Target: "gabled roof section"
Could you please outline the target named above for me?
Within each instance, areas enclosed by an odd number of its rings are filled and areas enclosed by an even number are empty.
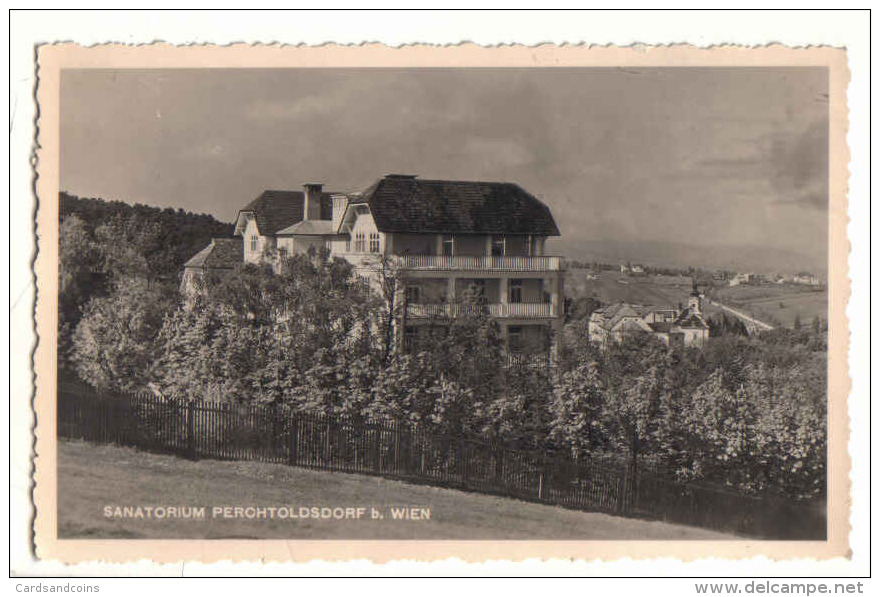
[[[675,325],[681,328],[690,329],[710,329],[704,318],[698,313],[689,310],[685,310],[675,322]]]
[[[318,236],[335,235],[336,233],[332,226],[332,222],[328,220],[304,220],[277,232],[277,236]]]
[[[279,231],[303,220],[304,193],[300,191],[267,190],[239,211],[239,215],[246,213],[252,213],[256,219],[257,227],[261,234],[267,236],[275,235]],[[332,216],[332,192],[321,192],[321,220],[330,220]]]
[[[243,262],[243,239],[239,237],[222,237],[212,239],[211,243],[186,262],[184,267],[189,268],[214,269],[232,269]]]
[[[379,230],[383,232],[451,234],[529,234],[545,236],[560,236],[559,230],[548,207],[517,184],[504,182],[488,182],[433,180],[422,180],[410,175],[389,175],[382,178],[360,194],[352,197],[352,202],[367,202]]]
[[[654,322],[648,324],[651,329],[656,333],[669,333],[673,327],[673,323],[668,321],[662,322]]]

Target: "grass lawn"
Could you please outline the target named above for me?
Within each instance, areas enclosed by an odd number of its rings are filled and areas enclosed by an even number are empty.
[[[509,499],[350,474],[325,472],[258,462],[193,461],[115,446],[58,440],[58,538],[279,539],[465,539],[654,540],[731,540],[733,536],[691,527],[577,511]],[[264,520],[213,518],[211,509],[216,506],[307,507],[375,507],[386,516],[383,520],[359,519],[342,520],[309,518]],[[192,506],[205,508],[205,519],[106,518],[105,506]],[[430,520],[392,520],[391,506],[430,508]]]

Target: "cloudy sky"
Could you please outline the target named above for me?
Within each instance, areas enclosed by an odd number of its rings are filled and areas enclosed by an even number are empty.
[[[426,178],[515,181],[551,206],[563,235],[563,246],[573,251],[625,245],[644,252],[666,243],[744,254],[769,253],[795,256],[805,267],[824,268],[827,243],[828,80],[825,69],[795,68],[631,69],[609,68],[475,69],[264,69],[257,70],[65,71],[62,78],[61,188],[77,195],[186,208],[231,221],[239,208],[265,189],[295,189],[308,180],[323,182],[329,190],[357,191],[385,173],[411,173]]]

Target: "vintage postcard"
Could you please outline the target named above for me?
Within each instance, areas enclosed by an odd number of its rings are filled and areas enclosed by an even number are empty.
[[[59,44],[38,47],[37,280],[35,543],[38,558],[65,562],[391,560],[570,558],[829,558],[849,555],[848,343],[846,51],[832,48],[742,47],[428,46],[83,46]]]

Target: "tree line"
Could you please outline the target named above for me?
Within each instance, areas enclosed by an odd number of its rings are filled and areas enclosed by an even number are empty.
[[[139,297],[148,292],[156,307],[144,317],[134,317],[128,321],[129,332],[149,337],[165,309],[174,299],[181,269],[185,262],[217,236],[232,235],[233,226],[205,214],[196,214],[179,209],[157,207],[91,198],[81,198],[63,191],[59,195],[60,236],[59,257],[59,367],[69,369],[73,336],[86,310],[94,318],[100,318],[102,313],[116,320],[125,314],[125,306],[119,303],[119,296]]]
[[[587,320],[597,301],[574,296],[561,338],[563,353],[553,369],[511,365],[506,358],[499,328],[483,309],[473,309],[430,328],[430,337],[408,351],[393,349],[400,330],[392,330],[406,306],[396,302],[400,272],[383,272],[381,291],[370,290],[347,261],[316,253],[281,257],[281,268],[244,263],[228,276],[206,278],[199,294],[187,301],[157,275],[149,245],[138,240],[141,226],[130,223],[110,235],[85,234],[66,217],[62,232],[62,272],[70,278],[60,291],[81,310],[79,320],[69,332],[68,365],[84,380],[101,389],[128,391],[148,388],[169,398],[285,404],[303,412],[339,414],[354,418],[405,421],[447,434],[493,440],[512,447],[621,461],[689,481],[707,482],[757,494],[774,494],[793,499],[820,498],[825,492],[826,440],[826,332],[820,329],[776,330],[754,336],[742,335],[732,321],[719,320],[716,333],[705,348],[668,348],[647,335],[599,350],[588,341]],[[90,297],[88,280],[95,271],[110,278],[102,292]],[[94,270],[82,267],[83,262],[100,264]]]

